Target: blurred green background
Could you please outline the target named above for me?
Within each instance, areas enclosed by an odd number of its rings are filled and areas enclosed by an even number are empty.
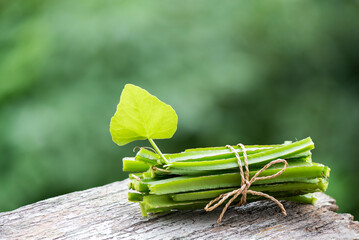
[[[328,193],[337,200],[341,212],[348,212],[359,218],[359,149],[358,145],[359,131],[359,1],[214,1],[210,0],[188,1],[96,1],[28,1],[0,0],[0,211],[7,211],[43,199],[124,179],[127,175],[121,171],[121,157],[134,155],[132,148],[148,145],[145,141],[118,147],[112,141],[109,132],[109,121],[115,111],[122,89],[127,82],[139,85],[174,107],[179,117],[178,131],[172,139],[157,141],[163,152],[177,152],[189,147],[226,145],[241,142],[247,144],[267,144],[299,139],[311,136],[316,144],[313,160],[329,165],[332,169]]]

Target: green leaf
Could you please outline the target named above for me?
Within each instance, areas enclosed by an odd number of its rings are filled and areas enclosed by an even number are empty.
[[[117,144],[121,146],[136,140],[155,139],[162,139],[171,138],[176,131],[178,118],[176,113],[172,107],[166,104],[140,87],[130,84],[126,84],[122,92],[119,104],[118,104],[116,113],[114,115],[111,120],[110,129],[113,141]]]

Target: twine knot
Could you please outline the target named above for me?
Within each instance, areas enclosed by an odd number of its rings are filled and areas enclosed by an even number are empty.
[[[240,171],[241,179],[241,186],[240,188],[227,193],[223,194],[212,200],[206,205],[204,209],[208,212],[213,210],[219,206],[230,197],[233,196],[228,202],[225,206],[220,216],[217,221],[218,224],[222,219],[227,209],[232,202],[242,193],[241,199],[237,205],[238,206],[244,205],[246,202],[247,194],[250,194],[265,197],[275,202],[280,208],[284,216],[287,216],[286,211],[284,207],[278,200],[271,196],[262,192],[254,191],[249,189],[251,185],[257,180],[261,180],[274,178],[283,173],[288,166],[287,160],[281,159],[274,160],[267,164],[261,169],[249,180],[249,172],[247,155],[246,150],[243,144],[237,144],[242,149],[245,168],[245,174],[244,174],[241,160],[239,155],[237,151],[230,145],[226,145],[235,155],[237,159]],[[261,173],[272,165],[283,162],[285,166],[279,171],[273,175],[258,177],[260,173]]]

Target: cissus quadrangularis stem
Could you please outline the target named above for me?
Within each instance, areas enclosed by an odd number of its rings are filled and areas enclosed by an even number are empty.
[[[143,192],[149,191],[152,194],[163,194],[174,193],[212,189],[230,187],[239,187],[241,184],[241,178],[239,173],[229,173],[225,174],[221,174],[204,176],[184,176],[174,177],[166,179],[153,181],[147,179],[139,181],[135,180],[134,186],[140,186],[135,190]],[[321,164],[311,163],[306,166],[290,166],[280,175],[275,178],[257,181],[252,185],[265,184],[279,182],[285,182],[303,180],[324,177],[329,177],[329,168]],[[267,176],[275,174],[279,169],[267,169],[260,174],[260,176]],[[252,177],[258,171],[250,171],[248,176]]]

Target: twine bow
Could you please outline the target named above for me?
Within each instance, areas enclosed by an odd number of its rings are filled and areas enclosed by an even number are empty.
[[[262,192],[252,191],[254,190],[249,190],[251,184],[258,180],[270,179],[276,177],[284,172],[288,165],[287,161],[283,159],[274,160],[267,164],[261,169],[249,180],[249,172],[247,155],[246,150],[243,144],[238,144],[242,149],[245,168],[246,172],[244,177],[243,167],[242,166],[241,160],[237,151],[230,145],[226,145],[235,155],[237,159],[240,171],[241,179],[241,186],[240,188],[224,194],[222,194],[208,203],[204,209],[208,212],[213,210],[219,206],[227,199],[232,196],[233,196],[228,202],[225,206],[220,216],[217,221],[218,224],[222,219],[227,209],[232,202],[242,193],[241,201],[236,205],[239,206],[244,205],[246,202],[247,194],[250,194],[265,197],[275,202],[280,208],[285,217],[287,215],[284,207],[278,200],[271,196]],[[276,173],[270,176],[258,177],[258,175],[271,166],[280,162],[284,163],[284,167]]]

